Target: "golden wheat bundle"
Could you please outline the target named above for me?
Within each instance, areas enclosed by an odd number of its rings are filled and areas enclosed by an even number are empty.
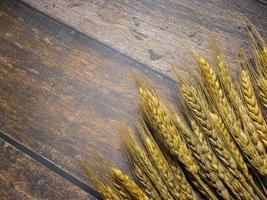
[[[195,53],[195,58],[196,58],[202,75],[204,86],[208,90],[211,100],[216,107],[221,116],[224,116],[224,120],[229,130],[236,142],[243,151],[246,156],[250,162],[256,169],[263,174],[267,174],[267,163],[265,159],[262,159],[266,154],[263,144],[258,138],[258,133],[254,131],[254,129],[251,125],[250,121],[245,121],[243,125],[245,129],[243,131],[242,125],[236,115],[233,109],[230,104],[226,98],[215,73],[206,60],[202,57],[196,54]],[[253,134],[248,135],[248,132]]]
[[[245,103],[249,112],[249,115],[254,124],[256,129],[259,134],[260,138],[263,142],[265,145],[266,148],[267,146],[267,125],[264,118],[257,101],[252,84],[251,80],[250,79],[248,70],[244,69],[242,69],[240,74],[241,88],[243,94],[244,100]]]
[[[106,200],[195,200],[199,199],[195,189],[208,199],[216,200],[221,199],[230,200],[267,200],[267,194],[266,186],[261,180],[261,176],[267,175],[267,73],[267,45],[255,28],[243,17],[242,22],[247,31],[252,49],[250,57],[241,52],[239,59],[240,79],[238,88],[231,75],[227,61],[214,39],[210,38],[211,45],[213,52],[213,62],[216,66],[214,70],[205,58],[188,48],[197,62],[200,76],[194,84],[175,71],[178,78],[179,91],[184,117],[179,113],[164,99],[160,98],[158,94],[149,81],[145,81],[136,74],[134,76],[139,94],[141,113],[137,119],[136,124],[140,141],[135,137],[133,132],[126,125],[120,124],[119,131],[126,151],[127,157],[134,179],[116,167],[107,164],[103,167],[82,165],[85,174],[89,177],[96,188]],[[254,176],[250,175],[252,170]],[[255,184],[258,179],[259,184]]]

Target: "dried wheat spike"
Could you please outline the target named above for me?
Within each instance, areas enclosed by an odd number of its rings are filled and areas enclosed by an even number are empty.
[[[113,167],[109,170],[111,170],[112,177],[128,191],[134,199],[139,200],[149,200],[149,199],[146,195],[134,181],[124,173],[120,170],[116,168]]]
[[[198,161],[201,167],[201,169],[204,173],[205,177],[203,177],[208,183],[210,186],[215,188],[217,193],[224,199],[230,199],[230,196],[228,191],[221,180],[218,175],[213,169],[214,163],[209,162],[208,158],[205,158],[211,156],[208,154],[206,154],[207,150],[206,151],[200,142],[199,144],[199,142],[192,132],[186,125],[184,121],[176,114],[174,114],[174,118],[177,126],[180,132],[184,137],[186,142],[188,143],[191,148],[191,150]]]
[[[247,19],[243,18],[242,21],[242,22],[246,29],[252,46],[253,48],[253,54],[255,59],[258,63],[262,69],[262,70],[266,78],[267,72],[267,44],[256,29]]]
[[[237,199],[252,199],[251,195],[250,195],[242,185],[226,168],[216,156],[206,140],[204,134],[202,133],[194,120],[191,120],[192,129],[196,135],[200,145],[202,146],[202,154],[206,155],[204,161],[202,162],[207,162],[212,169],[228,187],[230,189]]]
[[[152,126],[155,130],[155,134],[157,139],[163,144],[167,151],[177,158],[184,166],[187,171],[192,175],[202,188],[204,190],[209,194],[211,199],[216,199],[213,194],[206,186],[200,178],[198,174],[199,167],[193,157],[191,152],[186,145],[178,133],[174,124],[168,113],[168,111],[165,106],[160,100],[160,99],[151,85],[150,89],[146,87],[137,79],[137,84],[141,100],[143,110]]]
[[[249,75],[248,71],[244,69],[242,69],[241,72],[241,87],[243,94],[244,100],[248,110],[251,118],[255,125],[257,132],[258,132],[261,139],[267,147],[267,125],[264,118],[257,101]]]
[[[133,136],[133,135],[130,130],[127,126],[121,126],[119,131],[122,135],[124,144],[128,154],[128,160],[133,163],[137,164],[141,170],[145,173],[152,183],[160,195],[163,200],[173,200],[172,196],[169,192],[167,187],[160,177],[158,173],[145,152],[137,142]]]
[[[189,191],[191,187],[185,190],[181,187],[179,182],[177,182],[175,178],[167,161],[161,151],[152,137],[144,121],[140,118],[139,122],[137,124],[138,129],[141,136],[142,142],[149,155],[149,156],[156,167],[160,176],[167,186],[174,199],[192,199],[196,200],[197,199],[195,195],[194,194],[193,190]],[[190,191],[190,193],[186,192]]]

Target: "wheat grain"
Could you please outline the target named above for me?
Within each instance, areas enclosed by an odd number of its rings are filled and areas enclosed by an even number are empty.
[[[236,114],[240,117],[238,118],[242,119],[243,125],[253,136],[255,141],[257,141],[253,143],[257,143],[258,141],[257,132],[255,135],[255,130],[257,129],[257,125],[253,125],[253,123],[250,119],[249,115],[246,108],[241,99],[235,87],[231,76],[229,70],[229,68],[225,59],[223,55],[217,45],[215,41],[213,39],[212,44],[214,52],[214,59],[219,72],[219,79],[221,80],[222,84],[225,89],[228,96],[231,102],[236,111]],[[261,74],[259,69],[257,73]],[[258,143],[259,146],[261,146],[261,143]]]
[[[209,91],[209,93],[212,99],[216,95],[215,97],[218,98],[220,104],[227,108],[229,112],[228,115],[232,115],[236,120],[237,122],[239,121],[237,118],[225,96],[222,89],[221,88],[218,80],[213,70],[205,59],[204,57],[198,56],[197,59],[198,64],[199,68],[200,68],[204,83],[206,87]],[[248,132],[252,134],[250,134],[252,141],[255,146],[260,154],[264,155],[265,154],[265,150],[262,143],[258,138],[258,133],[254,131],[254,127],[248,126],[252,124],[247,124],[248,121],[245,122],[247,123],[243,123],[247,126],[244,128],[248,129]],[[239,127],[241,127],[240,124]]]
[[[177,182],[180,183],[180,186],[186,195],[186,196],[188,199],[193,198],[190,196],[195,196],[193,189],[189,183],[182,169],[177,160],[172,158],[167,155],[166,154],[166,158],[168,162],[175,179],[176,179]],[[206,195],[207,198],[209,198],[209,195],[204,192],[206,191],[203,191],[204,195]],[[197,188],[201,188],[200,186]],[[198,199],[197,197],[194,198]]]
[[[244,100],[248,110],[251,118],[255,125],[257,132],[258,132],[261,139],[267,147],[267,125],[264,118],[259,106],[257,102],[256,96],[254,92],[253,88],[249,75],[248,71],[244,69],[242,69],[241,72],[240,77],[241,75],[241,87],[243,94]]]

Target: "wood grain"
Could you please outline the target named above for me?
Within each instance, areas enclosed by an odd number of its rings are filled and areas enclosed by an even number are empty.
[[[180,68],[185,69],[194,64],[189,54],[184,47],[184,44],[189,45],[205,55],[209,54],[209,46],[207,40],[207,30],[220,39],[223,50],[227,55],[233,69],[235,70],[235,57],[238,47],[244,47],[247,43],[246,36],[237,19],[236,14],[241,14],[247,17],[255,24],[262,34],[266,36],[267,26],[267,6],[255,0],[232,0],[228,1],[212,0],[199,1],[195,0],[144,0],[140,1],[122,0],[111,1],[107,0],[24,0],[24,2],[70,26],[102,42],[150,67],[167,75],[173,77],[171,70],[171,64],[176,63]]]
[[[162,95],[167,96],[170,100],[175,100],[176,92],[175,82],[138,63],[100,43],[39,13],[16,1],[1,1],[0,8],[0,67],[0,116],[1,130],[7,133],[19,141],[52,161],[77,177],[83,177],[80,167],[80,161],[85,160],[92,163],[101,156],[106,162],[110,162],[128,172],[127,160],[121,147],[121,139],[116,130],[116,124],[122,121],[132,127],[139,100],[133,79],[129,71],[136,70],[152,79]]]
[[[18,200],[55,199],[61,200],[65,199],[72,200],[92,200],[95,199],[84,192],[75,187],[61,177],[54,174],[44,167],[40,165],[22,153],[0,139],[0,200]]]

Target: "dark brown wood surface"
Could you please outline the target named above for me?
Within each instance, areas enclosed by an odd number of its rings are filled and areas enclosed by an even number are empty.
[[[17,150],[12,146],[0,139],[0,200],[28,200],[45,199],[58,200],[62,199],[75,200],[92,200],[94,199],[84,192],[74,186],[60,177],[51,172],[46,168],[37,163],[33,160]]]
[[[203,27],[211,28],[214,24],[216,32],[221,34],[225,46],[240,44],[245,44],[244,35],[234,24],[227,26],[231,20],[224,10],[232,9],[244,12],[260,27],[262,32],[266,31],[266,13],[260,5],[247,0],[242,4],[238,1],[232,4],[222,4],[217,1],[208,1],[207,8],[199,5],[205,12],[199,11],[197,2],[191,3],[168,1],[169,5],[164,2],[152,1],[140,3],[136,1],[111,1],[102,5],[99,1],[95,2],[87,1],[68,1],[74,3],[65,7],[66,1],[61,0],[56,3],[50,5],[50,1],[33,1],[27,0],[27,3],[79,30],[101,41],[99,42],[17,1],[1,0],[0,6],[0,129],[40,155],[45,157],[64,169],[74,176],[86,181],[80,169],[80,161],[85,160],[93,164],[100,157],[124,170],[129,172],[120,137],[116,130],[117,123],[124,122],[133,128],[135,115],[138,109],[138,95],[130,71],[134,70],[149,77],[153,82],[162,96],[169,98],[173,103],[177,102],[175,81],[170,77],[168,60],[180,61],[191,57],[180,50],[180,43],[188,42],[197,48],[204,50],[207,44],[203,40],[203,35],[198,35],[200,29],[196,25],[200,19],[211,19]],[[27,158],[19,152],[13,167],[20,173],[24,169],[30,170],[20,179],[7,174],[2,181],[4,190],[0,189],[6,199],[19,199],[8,186],[18,181],[24,189],[17,189],[23,192],[22,200],[29,195],[36,199],[79,199],[87,198],[84,193],[67,182],[61,177],[54,175],[47,169]],[[6,150],[0,151],[0,177],[5,176],[7,168],[4,164],[8,163]],[[45,190],[51,191],[50,197],[42,193],[42,188],[38,186],[38,181],[42,182],[43,176],[47,176],[47,184]],[[207,12],[213,8],[222,14],[217,17]],[[188,16],[193,9],[199,17],[194,18]],[[88,9],[88,16],[81,12],[81,8]],[[180,66],[181,72],[188,72],[185,66]],[[178,52],[182,57],[170,58]],[[73,18],[79,23],[79,27],[72,23]],[[73,196],[69,196],[68,190],[73,191]],[[117,11],[125,14],[117,16]],[[41,196],[33,196],[35,191]],[[215,21],[222,21],[215,26]],[[81,28],[86,27],[87,32]],[[128,31],[123,31],[126,26]],[[58,184],[59,189],[55,190]],[[36,175],[31,176],[31,172]]]
[[[51,0],[22,0],[25,2],[43,12],[106,44],[123,53],[145,64],[154,69],[172,77],[170,62],[175,62],[182,70],[188,67],[183,63],[193,63],[193,62],[183,44],[189,45],[206,55],[210,52],[208,46],[206,29],[220,39],[223,49],[233,65],[238,46],[244,47],[247,43],[246,36],[237,19],[237,15],[242,15],[247,17],[262,33],[266,35],[267,20],[267,6],[255,0],[144,0],[140,1],[130,0],[59,0],[55,1]]]

